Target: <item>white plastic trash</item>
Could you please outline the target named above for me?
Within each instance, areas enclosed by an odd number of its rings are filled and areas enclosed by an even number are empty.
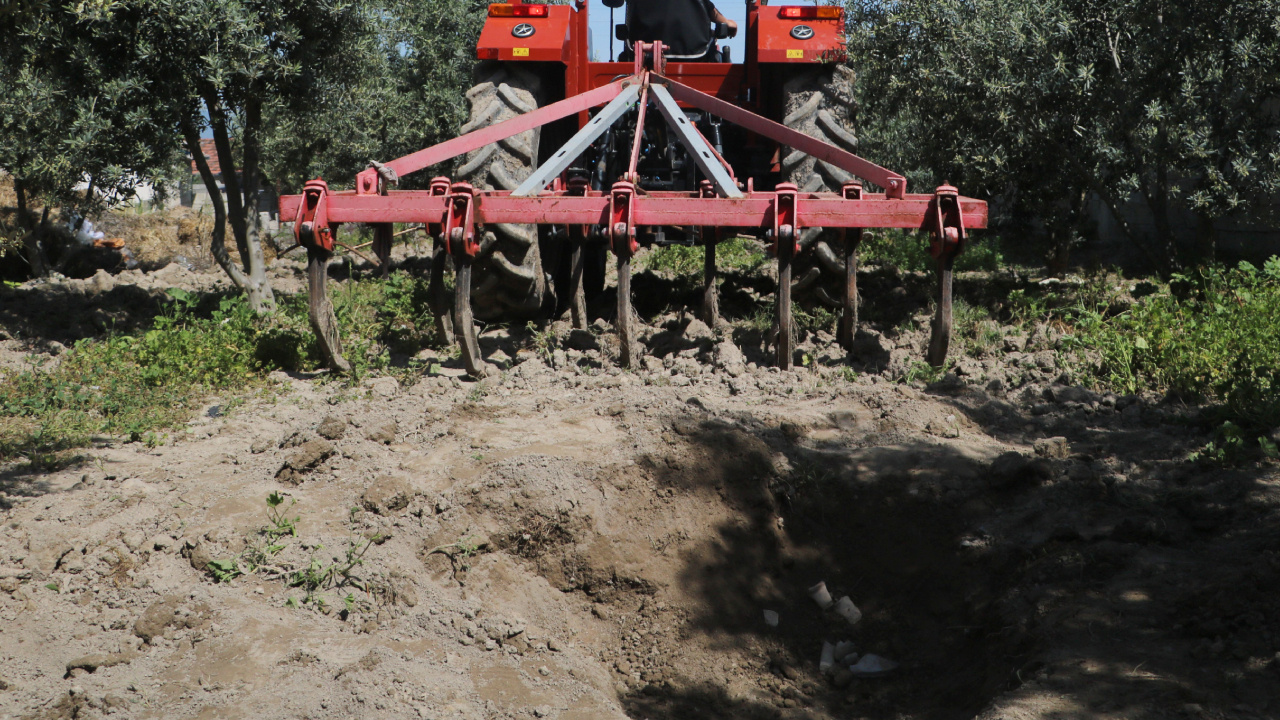
[[[850,671],[856,677],[875,677],[887,674],[899,668],[899,663],[874,654],[866,654],[859,661],[850,667]]]
[[[819,665],[820,672],[825,673],[829,671],[835,664],[835,646],[828,642],[824,642],[822,647]]]
[[[862,617],[862,613],[848,596],[842,596],[835,604],[834,608],[836,613],[842,617],[852,625],[858,624]]]
[[[841,641],[836,643],[834,653],[835,660],[842,663],[851,662],[846,659],[855,654],[855,646],[853,642],[849,641]]]
[[[95,231],[94,225],[88,219],[82,219],[78,225],[73,222],[71,228],[77,241],[82,245],[87,246],[92,246],[96,240],[102,240],[105,236],[103,232]]]
[[[774,628],[778,627],[780,618],[778,613],[774,611],[765,609],[763,612],[764,621],[769,627]]]
[[[828,589],[825,584],[825,581],[821,581],[808,589],[810,597],[824,610],[831,608],[834,602]]]

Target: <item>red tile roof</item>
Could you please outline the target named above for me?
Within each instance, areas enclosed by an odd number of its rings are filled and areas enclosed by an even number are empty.
[[[200,139],[200,146],[212,173],[216,176],[221,175],[220,163],[218,158],[214,139]],[[193,160],[191,170],[192,174],[198,174],[198,170]]]

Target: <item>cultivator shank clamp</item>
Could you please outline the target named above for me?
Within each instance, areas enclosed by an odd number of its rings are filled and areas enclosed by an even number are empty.
[[[332,254],[335,246],[334,229],[329,225],[328,210],[328,187],[325,181],[317,179],[305,184],[301,201],[298,206],[294,222],[294,234],[296,243],[310,251],[321,251]]]
[[[476,190],[468,183],[453,183],[447,196],[444,229],[447,251],[456,259],[475,258],[481,248],[476,240],[476,230],[474,213]]]
[[[790,183],[781,183],[775,187],[776,201],[773,215],[772,242],[769,250],[776,256],[780,256],[784,251],[793,255],[799,253],[800,247],[798,242],[800,231],[798,209],[798,187]]]
[[[633,209],[636,192],[636,187],[632,182],[620,181],[615,183],[611,191],[609,212],[610,222],[610,246],[614,253],[620,257],[632,257],[640,248],[636,238],[636,229],[633,223]]]
[[[323,262],[332,252],[339,223],[368,223],[388,238],[393,223],[423,223],[435,242],[429,299],[443,338],[457,337],[468,373],[478,376],[487,372],[477,344],[470,302],[473,263],[492,273],[485,255],[483,226],[494,224],[531,224],[555,228],[543,235],[548,243],[566,239],[572,245],[570,303],[575,328],[586,327],[582,249],[591,242],[605,242],[616,257],[618,274],[617,328],[623,367],[634,365],[637,347],[631,298],[631,264],[647,228],[678,227],[705,246],[704,319],[713,326],[718,320],[715,280],[716,243],[742,232],[765,239],[779,266],[775,344],[777,365],[788,369],[794,360],[795,336],[791,304],[792,263],[800,253],[803,228],[824,228],[840,235],[846,278],[838,340],[851,349],[857,323],[856,252],[866,228],[897,228],[932,232],[931,252],[938,261],[939,299],[928,360],[938,366],[945,361],[951,326],[951,276],[954,259],[964,248],[967,228],[986,227],[987,203],[963,197],[949,184],[930,194],[908,195],[905,177],[841,149],[665,76],[663,46],[637,43],[634,74],[359,173],[353,191],[332,193],[321,179],[307,183],[301,195],[281,197],[281,217],[295,219],[295,235],[312,256],[313,323],[334,368],[342,364],[336,333],[319,330],[333,314],[324,297]],[[389,186],[406,175],[602,106],[595,114],[579,123],[579,130],[512,191],[483,190],[442,177],[432,180],[429,191],[391,190]],[[883,192],[867,193],[861,182],[847,181],[839,192],[807,192],[790,183],[779,183],[770,190],[757,189],[758,178],[749,177],[740,185],[731,166],[696,125],[713,117],[738,125],[750,135],[808,155],[833,168],[881,187]],[[646,189],[638,168],[646,119],[652,106],[702,176],[695,191]],[[591,187],[574,163],[627,116],[635,130],[618,176]],[[451,319],[443,283],[444,268],[450,258],[457,273]],[[687,107],[704,113],[690,117]]]
[[[966,233],[963,214],[960,205],[960,196],[956,187],[944,185],[939,187],[935,193],[935,202],[931,210],[932,231],[930,251],[932,256],[939,260],[946,258],[954,259],[963,251],[966,240]]]

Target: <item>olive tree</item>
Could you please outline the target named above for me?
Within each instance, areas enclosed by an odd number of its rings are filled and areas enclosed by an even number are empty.
[[[373,160],[386,161],[452,138],[465,118],[465,94],[475,62],[475,45],[489,5],[478,0],[387,0],[381,4],[374,24],[354,42],[348,62],[358,65],[360,71],[347,73],[341,83],[319,83],[317,75],[308,76],[308,84],[267,108],[269,131],[264,139],[264,166],[284,187],[296,189],[309,178],[326,177],[331,182],[348,183]]]
[[[142,178],[166,178],[177,160],[167,139],[167,122],[150,112],[148,89],[135,78],[103,66],[105,59],[89,52],[75,28],[95,22],[94,8],[56,9],[30,3],[0,16],[0,166],[13,177],[17,198],[19,223],[25,230],[25,250],[33,275],[44,275],[51,269],[42,244],[48,229],[51,208],[58,206],[78,214],[131,199]],[[44,206],[38,220],[34,211],[37,204]],[[87,181],[87,189],[76,188]]]
[[[262,181],[263,137],[269,132],[264,120],[275,106],[293,99],[300,112],[316,112],[315,89],[341,85],[360,71],[359,54],[352,52],[377,18],[373,4],[359,0],[281,1],[249,0],[133,0],[125,3],[129,17],[118,29],[137,38],[136,62],[153,62],[150,78],[165,100],[179,108],[178,130],[213,201],[215,227],[210,247],[217,262],[247,295],[252,307],[261,312],[274,308],[274,295],[267,276],[259,232],[258,199]],[[207,128],[213,139],[225,189],[225,203],[200,147],[201,131]],[[240,257],[239,265],[230,258],[224,243],[228,224]]]
[[[1279,117],[1273,104],[1280,95],[1280,3],[1275,0],[1225,0],[1216,4],[1161,0],[852,0],[849,5],[851,58],[861,75],[865,146],[882,149],[933,178],[963,182],[966,189],[1001,199],[1000,206],[1045,228],[1059,260],[1073,238],[1086,229],[1086,200],[1096,198],[1109,208],[1128,238],[1162,269],[1177,266],[1170,217],[1175,203],[1198,215],[1202,255],[1212,251],[1214,221],[1229,215],[1267,220],[1280,184]],[[1122,207],[1134,200],[1144,203],[1154,219],[1155,238],[1127,224]]]
[[[447,138],[457,128],[486,4],[471,0],[91,0],[67,5],[30,1],[22,11],[0,14],[0,59],[0,164],[18,179],[18,188],[62,201],[86,173],[97,186],[118,194],[135,178],[162,175],[180,149],[190,155],[209,193],[215,217],[210,249],[215,259],[259,312],[274,308],[274,295],[265,270],[258,223],[259,189],[268,181],[293,191],[316,174],[344,182],[374,159],[394,157]],[[212,136],[225,194],[199,146],[202,137]],[[234,260],[226,246],[228,227],[240,259]]]

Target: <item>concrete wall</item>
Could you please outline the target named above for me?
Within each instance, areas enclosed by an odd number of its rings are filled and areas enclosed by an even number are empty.
[[[1236,219],[1224,219],[1215,223],[1218,259],[1225,261],[1247,260],[1257,264],[1274,255],[1280,255],[1280,228],[1253,224]],[[1104,203],[1095,198],[1090,201],[1088,211],[1096,226],[1096,240],[1090,243],[1089,252],[1106,259],[1108,263],[1123,265],[1133,262],[1141,262],[1145,259],[1126,237],[1119,223]],[[1175,203],[1171,208],[1170,222],[1176,245],[1190,250],[1196,246],[1198,235],[1198,220],[1195,214]],[[1135,197],[1120,210],[1133,231],[1155,240],[1157,234],[1153,215],[1144,201]]]

